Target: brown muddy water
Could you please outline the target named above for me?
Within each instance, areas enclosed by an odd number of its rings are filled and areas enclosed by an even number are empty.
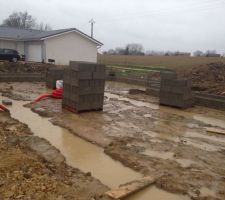
[[[112,188],[116,188],[120,185],[137,179],[141,179],[142,175],[136,172],[131,169],[124,166],[119,162],[115,161],[105,154],[103,149],[80,138],[72,134],[68,130],[54,125],[50,122],[48,118],[44,118],[33,112],[28,108],[22,106],[28,102],[13,101],[13,105],[9,107],[12,117],[28,125],[31,130],[35,135],[46,139],[53,145],[60,150],[63,155],[65,156],[67,164],[68,164],[85,172],[91,172],[92,176],[100,180],[104,184]],[[151,186],[127,198],[127,200],[148,200],[152,199],[157,200],[165,199],[170,200],[189,200],[190,198],[186,196],[175,194],[169,193],[158,188],[154,186]]]
[[[124,97],[122,97],[119,95],[106,92],[105,93],[105,97],[112,99],[116,99],[120,101],[126,101],[135,106],[140,107],[147,107],[152,109],[155,110],[159,109],[159,106],[155,104],[151,103],[143,102],[144,101],[139,101],[132,99]]]
[[[119,162],[115,161],[105,154],[103,149],[80,138],[72,134],[67,130],[63,128],[54,125],[50,122],[48,118],[44,118],[33,112],[28,108],[23,107],[24,103],[25,102],[13,101],[13,106],[10,108],[11,116],[28,125],[31,130],[35,135],[46,139],[54,146],[60,150],[65,157],[68,164],[72,166],[80,169],[85,172],[91,172],[94,177],[98,179],[104,184],[111,188],[115,188],[122,184],[138,179],[142,178],[142,175],[134,171],[129,168],[125,167]]]
[[[149,156],[163,159],[168,160],[166,159],[171,160],[173,160],[180,164],[183,168],[189,167],[192,164],[194,164],[194,162],[190,160],[186,159],[178,159],[174,157],[174,153],[172,152],[163,152],[155,151],[147,149],[143,152],[144,155],[148,155]]]
[[[161,190],[154,186],[150,188],[147,188],[138,193],[135,194],[128,198],[126,199],[129,200],[191,200],[188,197],[180,195],[169,193],[165,191]]]

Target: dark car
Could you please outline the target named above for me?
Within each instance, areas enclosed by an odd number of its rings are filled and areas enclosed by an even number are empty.
[[[0,49],[0,60],[7,60],[11,62],[18,62],[16,61],[20,60],[20,56],[19,54],[16,50],[10,49]]]

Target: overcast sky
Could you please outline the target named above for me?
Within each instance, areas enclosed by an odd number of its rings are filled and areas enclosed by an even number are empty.
[[[75,27],[90,35],[90,25],[88,22],[92,17],[96,22],[94,29],[94,34],[95,38],[104,43],[102,50],[106,50],[117,47],[123,47],[128,43],[141,43],[145,50],[173,50],[188,51],[214,49],[221,53],[225,53],[225,0],[133,0],[34,0],[0,0],[0,22],[14,11],[27,11],[37,19],[37,21],[47,23],[51,25],[53,29],[58,29],[71,27]]]

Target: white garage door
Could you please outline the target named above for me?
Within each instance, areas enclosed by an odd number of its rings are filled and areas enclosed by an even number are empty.
[[[28,51],[27,60],[29,61],[38,62],[42,62],[42,50],[41,45],[36,44],[34,45],[33,43],[32,45],[28,45]]]

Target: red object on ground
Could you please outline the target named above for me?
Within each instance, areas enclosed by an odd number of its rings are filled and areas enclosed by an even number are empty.
[[[6,111],[4,112],[9,112],[9,110],[4,106],[0,104],[0,112]]]
[[[62,99],[63,97],[63,89],[56,89],[54,90],[53,90],[52,94],[45,94],[38,97],[35,101],[36,102],[38,102],[45,99],[49,98]]]
[[[34,101],[37,102],[38,102],[49,97],[51,97],[51,94],[45,94],[40,96]]]

